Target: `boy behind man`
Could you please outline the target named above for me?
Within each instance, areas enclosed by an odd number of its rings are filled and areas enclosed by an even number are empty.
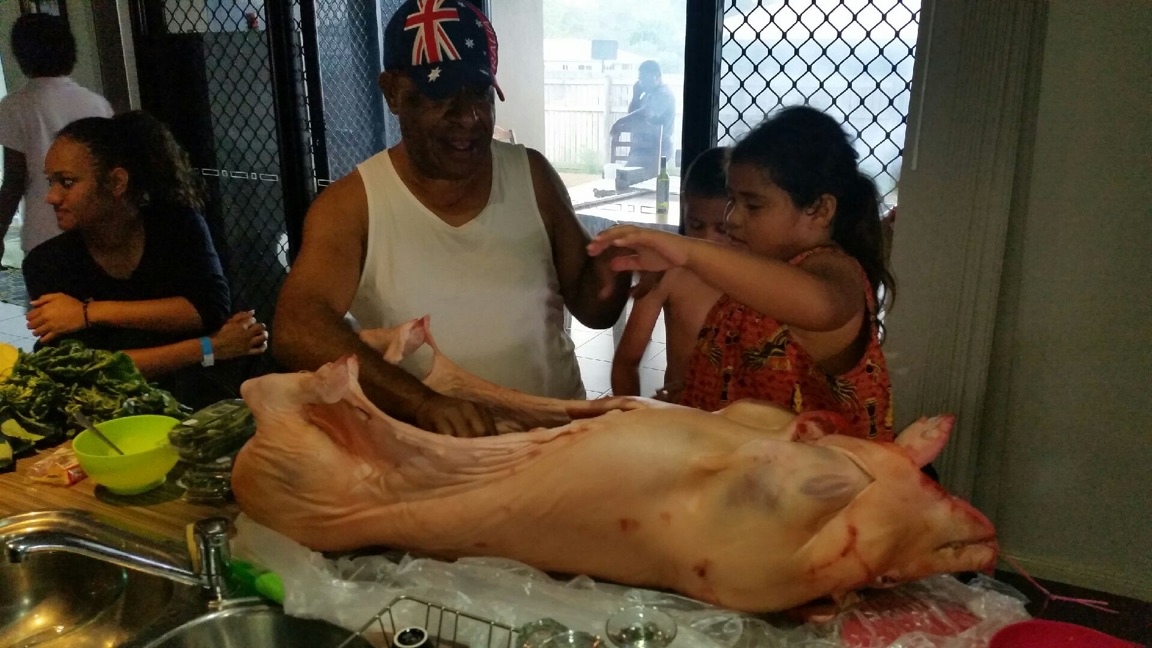
[[[696,342],[699,331],[709,311],[721,293],[703,282],[695,274],[683,268],[673,268],[665,273],[655,288],[634,302],[623,334],[614,356],[611,377],[613,395],[640,395],[639,365],[661,312],[665,315],[666,343],[666,366],[664,386],[656,391],[655,398],[675,404],[683,387],[688,358]],[[724,164],[727,148],[717,146],[702,153],[689,167],[682,181],[681,198],[681,218],[686,236],[728,245],[728,239],[725,223],[725,211],[728,201]]]

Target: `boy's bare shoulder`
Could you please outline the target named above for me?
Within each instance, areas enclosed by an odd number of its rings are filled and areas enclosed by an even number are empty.
[[[685,268],[679,267],[667,270],[659,288],[666,293],[668,302],[696,301],[703,299],[709,299],[714,302],[721,292],[703,281],[693,272]]]

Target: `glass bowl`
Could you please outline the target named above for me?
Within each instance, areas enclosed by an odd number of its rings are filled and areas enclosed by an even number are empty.
[[[668,614],[652,606],[638,605],[621,609],[608,618],[605,628],[606,635],[610,642],[619,648],[662,648],[671,644],[677,633],[676,621]]]
[[[556,635],[569,631],[568,627],[551,618],[543,618],[538,620],[527,623],[516,630],[519,640],[516,648],[541,648],[545,641]]]
[[[540,644],[541,648],[602,648],[602,643],[600,638],[595,635],[586,632],[570,630],[550,636]]]

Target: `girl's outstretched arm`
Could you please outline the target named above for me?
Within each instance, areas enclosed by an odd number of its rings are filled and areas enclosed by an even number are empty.
[[[635,253],[614,258],[611,267],[618,271],[646,270],[657,271],[680,266],[689,268],[704,281],[750,307],[791,326],[812,332],[832,331],[842,327],[861,312],[865,304],[865,286],[862,275],[849,256],[837,254],[813,254],[798,266],[743,250],[655,230],[632,226],[620,226],[601,232],[589,246],[589,254],[596,255],[610,247],[628,248]]]

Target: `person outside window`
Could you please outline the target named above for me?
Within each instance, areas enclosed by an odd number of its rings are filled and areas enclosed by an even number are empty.
[[[663,82],[659,63],[648,59],[639,65],[639,78],[633,86],[633,95],[628,108],[628,113],[616,121],[611,128],[611,134],[629,133],[630,143],[628,163],[629,167],[641,167],[644,171],[642,178],[634,178],[633,182],[653,178],[658,174],[660,156],[672,156],[672,138],[676,109],[676,101],[672,90]]]

